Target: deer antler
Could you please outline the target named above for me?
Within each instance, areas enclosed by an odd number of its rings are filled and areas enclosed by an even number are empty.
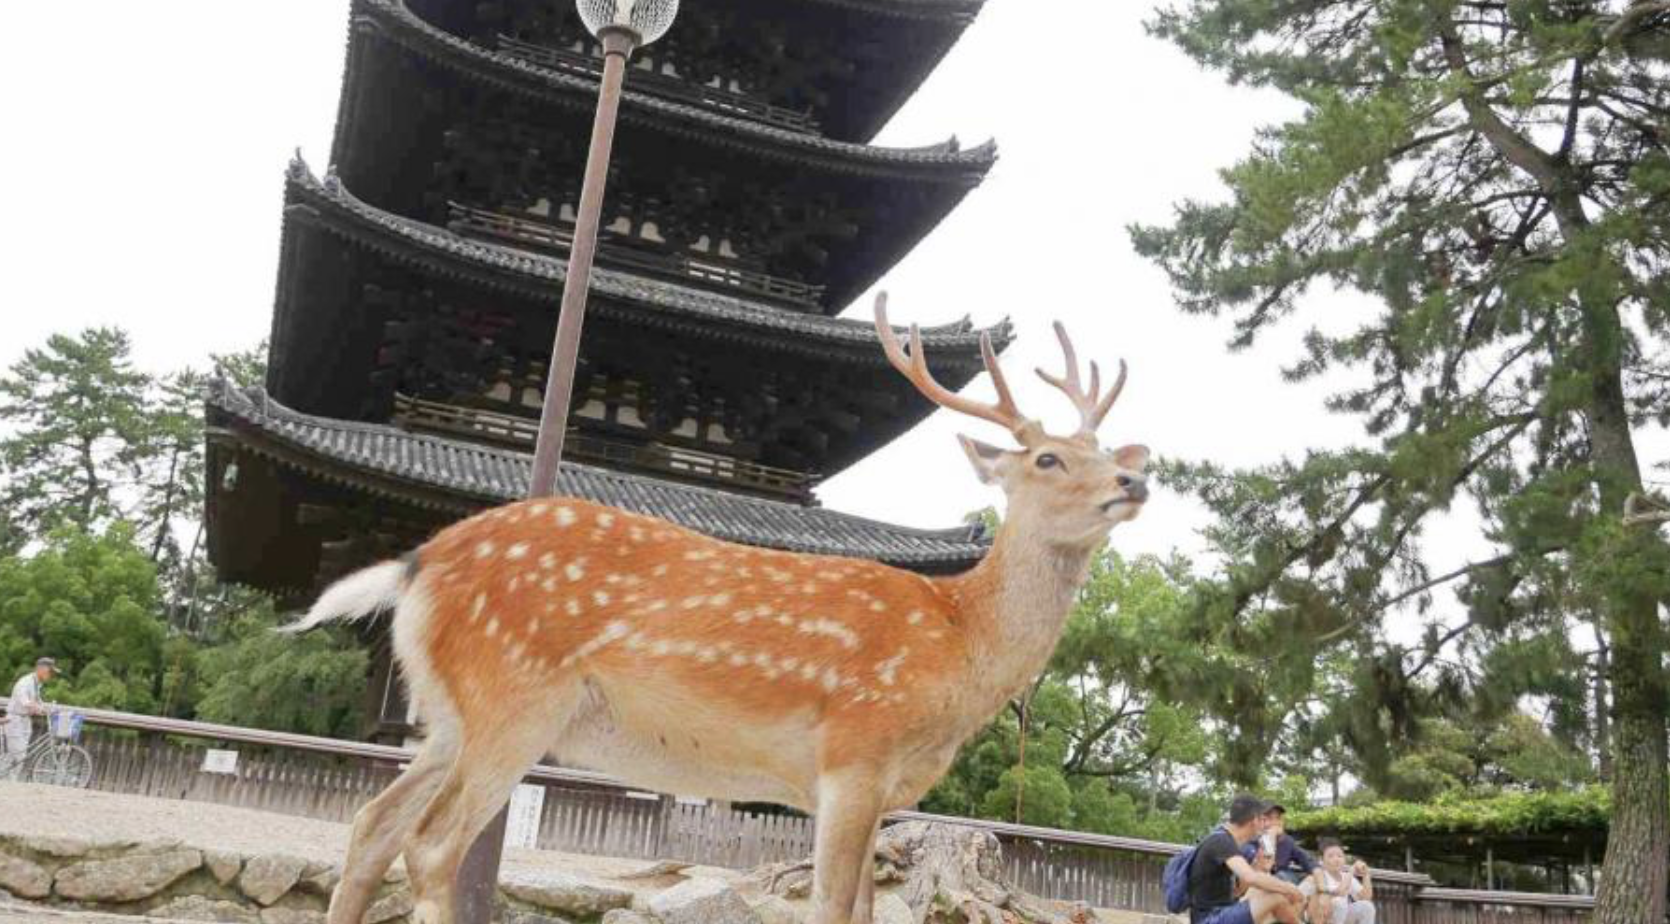
[[[1082,388],[1076,352],[1063,324],[1057,321],[1054,328],[1064,354],[1066,369],[1065,377],[1060,378],[1050,375],[1040,368],[1035,371],[1046,382],[1064,392],[1080,413],[1081,425],[1077,435],[1093,435],[1117,399],[1125,384],[1128,368],[1121,359],[1119,376],[1107,394],[1099,398],[1100,384],[1099,368],[1093,360],[1090,364],[1090,384],[1087,392]]]
[[[929,371],[919,329],[914,323],[910,328],[910,347],[908,355],[886,319],[887,293],[878,293],[875,304],[875,325],[885,353],[890,363],[926,397],[937,405],[998,424],[1017,434],[1033,423],[1019,411],[1001,369],[988,334],[982,332],[980,340],[984,366],[991,376],[999,398],[996,404],[986,404],[963,398],[938,383]]]

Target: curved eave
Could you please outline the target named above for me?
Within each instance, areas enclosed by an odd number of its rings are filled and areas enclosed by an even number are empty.
[[[918,148],[890,148],[851,143],[780,129],[631,91],[629,78],[619,117],[621,122],[687,140],[737,151],[762,159],[790,162],[839,174],[890,176],[971,188],[979,183],[997,160],[995,140],[965,148],[952,141]],[[512,56],[487,50],[423,21],[400,0],[354,0],[354,29],[370,29],[417,55],[474,82],[530,97],[538,102],[589,114],[595,109],[598,86],[592,81],[537,66]],[[357,70],[351,48],[343,99],[349,98]],[[338,146],[332,158],[341,163],[349,153],[340,149],[343,133],[339,123]]]
[[[528,455],[374,425],[337,421],[298,413],[272,401],[261,392],[245,393],[218,382],[206,395],[211,440],[225,441],[314,477],[424,509],[455,516],[524,497],[532,461]],[[989,547],[981,527],[920,531],[818,508],[809,508],[631,475],[571,462],[561,468],[559,492],[663,519],[724,541],[788,551],[872,559],[910,568],[956,571],[976,563]]]
[[[353,242],[448,277],[538,301],[556,301],[566,279],[567,265],[564,260],[466,238],[450,231],[399,216],[359,200],[332,176],[320,181],[300,158],[292,162],[287,177],[288,222],[297,219],[314,222]],[[862,321],[789,311],[765,304],[597,266],[591,277],[591,290],[609,299],[660,309],[700,323],[768,337],[785,348],[826,355],[833,346],[855,362],[878,366],[886,363],[873,325]],[[937,361],[960,367],[979,364],[980,338],[987,334],[1000,351],[1013,340],[1010,322],[979,330],[966,319],[921,329],[921,335]],[[902,337],[909,329],[898,327]]]

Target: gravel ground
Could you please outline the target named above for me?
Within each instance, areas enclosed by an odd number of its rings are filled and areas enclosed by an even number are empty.
[[[240,854],[279,853],[331,863],[341,863],[348,836],[346,825],[225,806],[0,781],[0,835],[46,835],[74,837],[96,842],[176,840],[194,848],[232,851]],[[537,879],[540,873],[557,870],[578,875],[610,879],[647,869],[653,862],[515,849],[506,853],[501,879]],[[647,895],[672,883],[668,880],[625,880],[615,884]],[[735,881],[740,876],[734,871],[694,867],[689,873]],[[13,924],[1,917],[0,924]]]
[[[0,924],[166,924],[163,919],[125,915],[110,915],[64,909],[49,908],[31,905],[0,902]]]

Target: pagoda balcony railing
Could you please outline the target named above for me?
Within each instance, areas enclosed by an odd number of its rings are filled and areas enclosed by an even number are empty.
[[[600,261],[606,264],[680,282],[692,282],[715,286],[766,299],[803,311],[818,311],[824,288],[718,262],[680,254],[652,253],[610,243],[606,238],[599,245]],[[570,228],[538,220],[478,208],[450,201],[448,229],[463,235],[550,253],[567,254],[571,248],[573,232]]]
[[[646,89],[664,98],[693,104],[728,115],[746,119],[805,134],[818,134],[821,126],[810,114],[774,105],[740,93],[680,79],[653,71],[633,70],[628,79],[632,86]],[[500,33],[497,50],[532,64],[592,79],[600,78],[601,60],[570,50],[532,44]]]
[[[753,492],[800,503],[810,502],[817,479],[814,475],[660,443],[637,444],[569,429],[563,451],[573,459],[641,472],[670,475],[691,481]],[[538,420],[514,415],[447,404],[395,394],[395,422],[409,430],[461,437],[523,450],[532,450],[537,438]]]

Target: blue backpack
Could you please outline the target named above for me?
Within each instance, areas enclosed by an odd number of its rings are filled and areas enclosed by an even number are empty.
[[[1200,845],[1196,844],[1173,856],[1167,863],[1162,873],[1161,882],[1166,912],[1176,914],[1189,909],[1189,892],[1192,864]]]

